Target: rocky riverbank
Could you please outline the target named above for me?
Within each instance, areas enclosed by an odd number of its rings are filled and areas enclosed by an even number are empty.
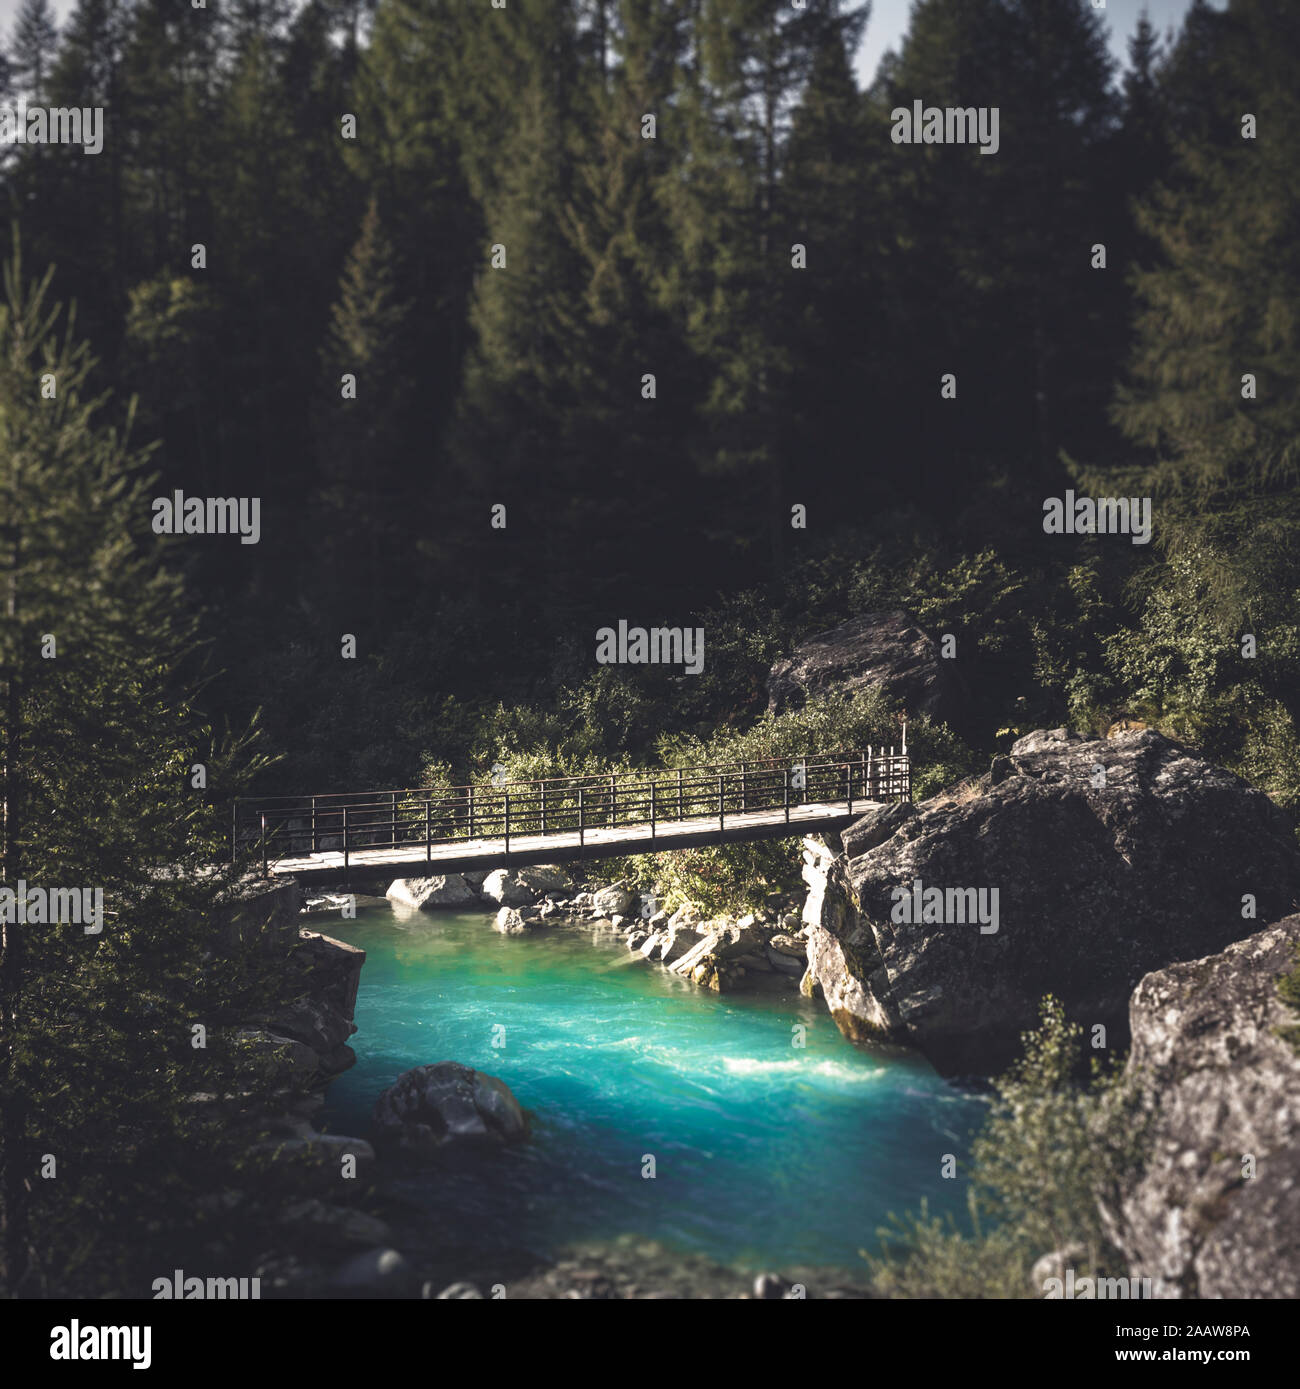
[[[395,880],[386,894],[397,910],[435,910],[440,908],[495,911],[494,929],[510,936],[539,931],[565,923],[582,923],[623,942],[630,953],[647,963],[666,968],[701,987],[723,994],[744,990],[793,994],[798,992],[807,970],[806,928],[795,897],[774,893],[758,911],[739,915],[723,914],[707,917],[690,902],[670,913],[656,905],[661,896],[656,890],[640,895],[626,881],[580,889],[567,868],[556,865],[497,870],[489,875],[453,874]]]
[[[263,1297],[295,1288],[297,1271],[311,1262],[328,1286],[353,1287],[366,1262],[374,1263],[392,1232],[375,1213],[375,1152],[369,1141],[356,1136],[319,1132],[314,1123],[331,1080],[356,1063],[348,1040],[356,1031],[353,1015],[365,952],[304,925],[303,894],[297,882],[271,884],[248,879],[219,919],[211,924],[213,966],[255,968],[275,983],[274,995],[260,1012],[232,1030],[231,1042],[259,1058],[269,1079],[262,1100],[251,1106],[247,1096],[197,1097],[222,1106],[243,1155],[220,1188],[202,1198],[203,1216],[215,1231],[208,1245],[193,1256],[208,1261],[212,1273],[225,1277],[237,1271],[259,1278]]]

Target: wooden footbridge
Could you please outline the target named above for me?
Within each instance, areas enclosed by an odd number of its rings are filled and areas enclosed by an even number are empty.
[[[405,870],[404,874],[457,872],[626,855],[777,838],[846,827],[871,804],[911,798],[910,765],[905,733],[901,752],[884,749],[776,760],[704,765],[690,768],[468,786],[242,799],[234,807],[233,844],[235,854],[256,854],[265,876],[292,876],[308,881],[345,879],[352,871]]]

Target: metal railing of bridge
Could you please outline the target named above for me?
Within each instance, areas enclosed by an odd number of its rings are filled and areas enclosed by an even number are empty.
[[[662,824],[717,817],[720,832],[725,832],[726,817],[781,809],[788,824],[792,808],[807,804],[844,803],[851,814],[854,804],[910,799],[910,760],[904,735],[903,751],[896,753],[893,747],[788,759],[775,759],[448,788],[410,788],[320,795],[243,798],[234,803],[232,853],[258,846],[264,873],[272,860],[341,851],[345,869],[354,850],[423,848],[430,863],[434,847],[468,841],[501,841],[507,858],[511,841],[525,835],[577,834],[580,851],[590,830],[644,826],[653,842]]]

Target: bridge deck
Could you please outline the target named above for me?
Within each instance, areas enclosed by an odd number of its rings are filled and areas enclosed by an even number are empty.
[[[274,876],[293,876],[305,881],[343,880],[349,873],[369,873],[384,869],[405,870],[395,876],[458,872],[648,853],[657,851],[800,836],[811,831],[843,828],[880,803],[854,799],[851,810],[848,800],[795,805],[790,807],[727,813],[720,828],[717,814],[657,823],[652,832],[649,824],[612,827],[587,826],[580,838],[578,830],[511,835],[508,850],[502,837],[374,848],[350,848],[346,859],[341,849],[267,860],[267,872]]]

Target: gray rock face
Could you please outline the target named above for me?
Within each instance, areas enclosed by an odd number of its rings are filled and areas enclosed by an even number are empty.
[[[482,884],[482,895],[502,906],[516,907],[530,905],[547,894],[563,894],[572,891],[572,882],[563,870],[548,864],[517,869],[499,869],[487,875]]]
[[[676,926],[670,925],[666,932],[659,958],[663,965],[673,965],[700,942],[701,934],[694,926],[686,922],[679,922]]]
[[[776,972],[787,975],[792,978],[802,978],[807,968],[806,959],[793,957],[783,953],[776,949],[769,943],[767,951],[767,959],[771,968]]]
[[[291,952],[285,974],[286,1000],[266,1018],[270,1030],[306,1045],[317,1055],[320,1070],[326,1075],[335,1075],[355,1063],[355,1057],[346,1041],[358,1030],[352,1020],[361,971],[365,958],[365,951],[315,932],[302,930],[296,948]]]
[[[503,1081],[458,1063],[447,1061],[410,1069],[378,1097],[373,1116],[382,1142],[422,1157],[433,1154],[452,1144],[485,1143],[498,1146],[519,1141],[527,1135],[527,1121],[522,1108]]]
[[[356,1025],[336,1010],[309,996],[304,996],[280,1008],[269,1020],[275,1031],[306,1045],[322,1056],[331,1054],[356,1032]]]
[[[628,913],[636,900],[635,894],[622,884],[614,884],[594,892],[592,900],[593,910],[597,915],[612,917]]]
[[[721,992],[731,991],[745,975],[740,962],[742,956],[763,953],[766,942],[761,932],[751,926],[725,925],[711,931],[683,954],[671,966],[672,971],[693,980],[696,984]]]
[[[528,932],[534,925],[533,921],[525,917],[515,908],[502,906],[497,914],[494,923],[494,929],[501,933],[511,935],[519,935]]]
[[[338,1012],[350,1021],[353,1017],[361,972],[366,956],[364,950],[316,932],[304,929],[299,932],[299,943],[290,958],[290,966],[302,980],[314,999]]]
[[[1150,729],[1096,742],[1055,730],[1031,734],[1012,747],[1005,775],[974,798],[957,803],[941,795],[918,805],[902,803],[871,810],[842,833],[843,854],[806,840],[805,876],[812,887],[805,910],[809,964],[839,1027],[856,1041],[879,1037],[915,1045],[946,1073],[996,1071],[1017,1055],[1019,1032],[1036,1024],[1039,999],[1050,991],[1085,1025],[1106,1024],[1113,1047],[1127,1040],[1127,997],[1147,971],[1219,950],[1254,928],[1242,915],[1244,894],[1255,897],[1258,919],[1277,919],[1300,899],[1300,852],[1284,815],[1266,796]],[[954,918],[910,921],[893,890],[910,890],[918,879],[925,887],[964,893],[998,893],[996,932]]]
[[[807,696],[833,690],[847,695],[876,686],[912,714],[925,713],[940,721],[953,718],[962,695],[950,662],[940,658],[938,645],[902,610],[870,613],[800,643],[791,656],[773,664],[768,678],[769,712],[802,707]]]
[[[1127,1071],[1144,1089],[1153,1108],[1152,1152],[1144,1175],[1108,1215],[1114,1241],[1126,1253],[1132,1276],[1152,1278],[1152,1295],[1173,1298],[1300,1298],[1300,1053],[1278,1032],[1300,1024],[1300,1016],[1278,996],[1278,980],[1300,962],[1300,916],[1292,916],[1208,958],[1181,963],[1145,976],[1133,994],[1130,1013],[1133,1044]],[[1255,1176],[1243,1177],[1244,1158],[1254,1158]]]
[[[668,932],[656,930],[650,933],[640,947],[640,952],[647,960],[656,961],[662,961],[662,952],[668,936]]]
[[[394,881],[387,890],[386,897],[396,903],[418,909],[476,907],[479,903],[478,895],[461,874],[448,874],[419,878],[401,878]]]

